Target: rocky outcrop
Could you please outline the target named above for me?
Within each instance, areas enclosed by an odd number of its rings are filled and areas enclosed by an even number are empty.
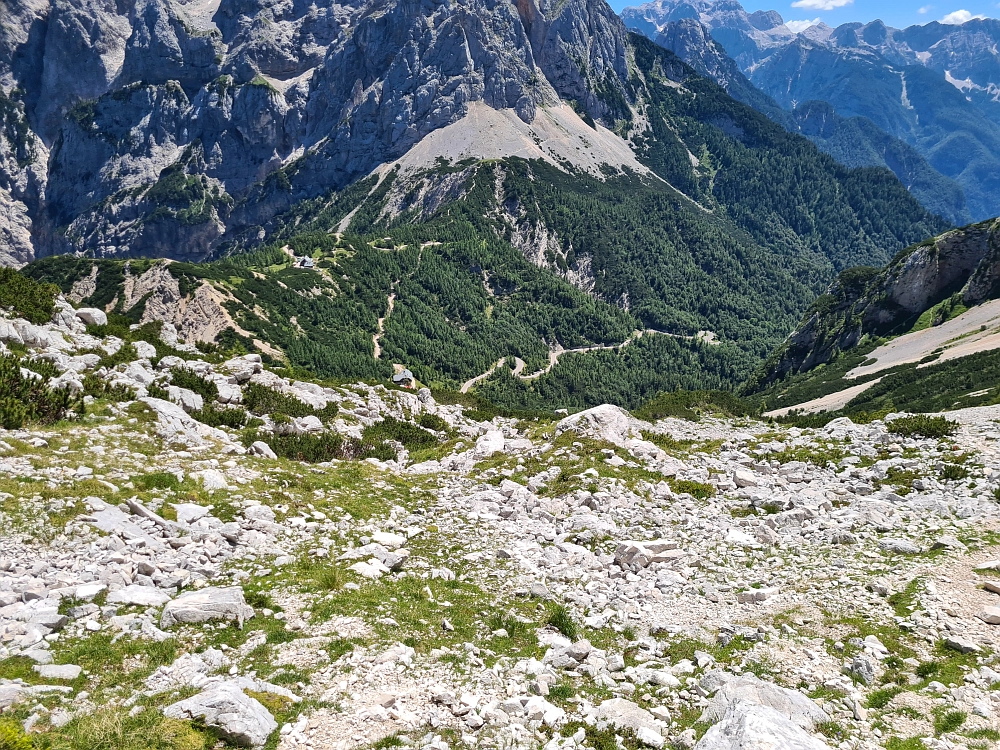
[[[940,304],[929,323],[936,325],[946,320],[950,310],[959,304],[970,307],[996,297],[1000,292],[1000,220],[991,220],[946,233],[902,252],[883,269],[854,268],[844,271],[828,291],[817,299],[800,325],[751,381],[760,386],[779,380],[789,373],[804,372],[829,361],[840,352],[854,348],[866,334],[881,335],[904,332],[922,314]]]
[[[220,682],[212,685],[197,695],[167,706],[162,712],[168,717],[179,719],[198,719],[219,732],[221,737],[239,747],[262,747],[270,735],[278,726],[270,712],[257,700],[245,694],[238,685],[227,682]]]
[[[52,152],[37,189],[20,195],[5,185],[0,151],[0,227],[10,263],[69,250],[110,257],[161,256],[200,261],[225,240],[263,224],[298,201],[345,185],[402,156],[429,134],[464,118],[472,102],[515,113],[525,124],[534,121],[539,105],[571,99],[593,118],[611,123],[622,116],[629,73],[626,28],[604,0],[573,0],[569,3],[472,1],[432,6],[366,3],[325,6],[293,4],[279,10],[266,2],[226,0],[213,11],[177,0],[74,0],[64,3],[38,1],[21,10],[4,40],[9,56],[0,56],[0,83],[21,92],[28,132]]]

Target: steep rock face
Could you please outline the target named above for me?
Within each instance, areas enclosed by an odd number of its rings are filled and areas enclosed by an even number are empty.
[[[946,233],[902,252],[883,269],[855,268],[844,271],[827,292],[818,299],[782,347],[765,365],[757,380],[761,386],[780,379],[788,373],[804,372],[828,361],[838,353],[856,346],[866,334],[883,335],[890,332],[902,332],[923,313],[946,300],[969,307],[1000,296],[1000,220],[991,220]],[[943,322],[940,312],[930,324]]]
[[[464,118],[472,101],[515,112],[526,124],[534,121],[537,106],[565,98],[593,118],[611,123],[627,110],[628,48],[625,27],[604,0],[574,0],[568,3],[495,0],[468,0],[451,4],[406,0],[328,5],[241,0],[210,3],[175,0],[35,0],[15,13],[15,23],[1,37],[0,83],[16,92],[32,132],[52,150],[41,193],[19,196],[4,187],[4,232],[24,247],[28,225],[35,255],[87,250],[100,255],[168,255],[185,259],[203,258],[229,234],[251,231],[298,201],[347,184],[400,157],[430,133]],[[16,256],[27,260],[32,251],[21,249]]]

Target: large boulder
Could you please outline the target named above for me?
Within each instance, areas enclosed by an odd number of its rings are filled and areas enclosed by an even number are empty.
[[[694,750],[831,750],[827,744],[805,732],[799,725],[769,707],[743,702],[738,702],[729,706],[721,721],[711,726],[696,746]]]
[[[597,438],[621,447],[626,447],[626,443],[632,439],[641,439],[643,431],[652,429],[652,425],[632,416],[621,407],[605,404],[569,416],[560,421],[556,427],[556,435],[571,430],[586,436]]]
[[[76,316],[84,323],[88,325],[107,325],[108,319],[105,312],[96,308],[81,308],[76,311]]]
[[[616,698],[603,701],[597,708],[595,718],[599,729],[610,726],[618,730],[631,729],[638,734],[644,730],[654,732],[658,735],[662,733],[654,715],[632,702],[621,698]]]
[[[176,442],[192,445],[199,445],[204,443],[206,439],[214,439],[223,442],[231,442],[229,436],[221,430],[209,426],[192,418],[182,407],[169,401],[149,397],[140,399],[156,413],[158,423],[157,427],[159,435],[164,439],[170,442]]]
[[[725,717],[731,706],[741,703],[746,703],[756,707],[762,706],[773,710],[798,726],[811,731],[818,724],[828,720],[827,714],[817,705],[802,693],[761,680],[753,676],[746,676],[728,680],[720,687],[700,717],[699,721],[711,724],[721,721]]]
[[[272,715],[261,703],[246,695],[238,685],[230,682],[220,682],[210,686],[202,692],[192,697],[167,706],[162,712],[169,718],[193,720],[197,719],[218,731],[223,739],[240,747],[262,747],[278,726]]]
[[[255,611],[245,601],[242,587],[210,587],[185,593],[168,603],[161,614],[160,627],[165,628],[178,624],[186,624],[201,623],[213,620],[235,621],[242,628],[244,620],[253,617]]]

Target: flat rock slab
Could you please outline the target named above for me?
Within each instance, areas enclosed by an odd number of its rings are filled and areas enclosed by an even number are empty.
[[[699,721],[713,724],[722,720],[733,705],[740,703],[749,704],[755,707],[765,707],[773,710],[798,726],[810,731],[818,724],[828,720],[827,714],[817,705],[807,697],[798,691],[784,688],[752,677],[741,677],[726,681],[718,690],[701,716]]]
[[[87,501],[92,511],[90,517],[94,519],[93,523],[101,530],[110,533],[117,533],[127,540],[142,539],[149,548],[160,551],[167,549],[162,541],[149,535],[133,521],[131,516],[97,498],[92,498]]]
[[[52,664],[36,665],[34,668],[41,678],[45,679],[74,680],[78,678],[82,672],[82,668],[78,665],[64,664],[60,665]]]
[[[151,587],[132,584],[122,589],[110,593],[107,598],[107,604],[122,604],[152,607],[162,606],[171,600],[170,595],[159,589]]]
[[[694,750],[830,750],[830,746],[807,733],[796,723],[769,707],[743,702],[737,702],[729,706],[721,721],[713,725],[696,745]]]
[[[201,623],[213,620],[221,620],[236,621],[241,628],[245,619],[253,618],[254,610],[246,603],[242,588],[238,586],[225,588],[217,587],[210,587],[182,594],[168,603],[161,614],[160,627],[165,628],[178,624],[188,624]]]
[[[906,539],[892,538],[884,538],[878,541],[879,548],[886,552],[898,554],[920,554],[921,548],[912,542]]]
[[[225,740],[240,747],[262,747],[278,725],[268,710],[256,700],[246,695],[239,686],[231,682],[218,682],[197,695],[170,705],[162,711],[169,718],[192,720],[200,719],[208,726],[215,728]]]
[[[992,625],[1000,625],[1000,607],[990,606],[991,607],[986,607],[976,616],[985,623]]]
[[[633,702],[619,698],[604,700],[597,708],[596,717],[599,726],[606,725],[612,726],[619,730],[631,729],[637,733],[643,730],[651,731],[660,736],[661,731],[653,715]]]

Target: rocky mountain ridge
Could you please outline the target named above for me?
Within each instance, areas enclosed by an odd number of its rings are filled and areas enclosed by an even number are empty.
[[[628,26],[654,39],[670,24],[693,18],[704,24],[754,85],[789,111],[816,99],[830,104],[842,118],[866,117],[882,132],[911,146],[939,174],[962,187],[972,219],[982,220],[997,213],[997,191],[992,179],[1000,122],[992,96],[1000,76],[996,45],[1000,23],[994,19],[976,20],[956,26],[934,22],[901,30],[888,28],[881,22],[845,24],[835,30],[820,23],[797,34],[790,32],[777,12],[748,13],[736,2],[660,0],[624,10],[622,16]]]
[[[152,736],[169,750],[226,740],[238,746],[348,750],[381,743],[410,748],[503,747],[594,750],[621,741],[656,750],[671,746],[713,750],[731,745],[825,750],[846,741],[863,750],[879,750],[898,737],[937,750],[973,746],[998,730],[996,548],[998,538],[996,409],[969,409],[938,428],[895,415],[864,425],[842,419],[814,431],[745,420],[644,421],[606,405],[557,419],[521,420],[483,414],[431,394],[356,383],[334,387],[282,377],[256,357],[207,353],[177,341],[166,326],[147,342],[106,335],[104,312],[56,300],[51,322],[4,317],[0,326],[3,374],[84,398],[58,422],[24,424],[0,431],[0,724],[8,736],[83,748],[110,721],[138,748]]]
[[[712,31],[695,18],[682,18],[655,27],[655,42],[674,53],[701,74],[717,82],[734,98],[764,114],[790,131],[804,135],[844,165],[850,167],[883,167],[891,170],[924,207],[958,225],[968,224],[971,219],[962,186],[935,170],[914,147],[882,130],[866,117],[842,117],[830,103],[817,100],[801,102],[787,109],[755,86],[743,73],[719,42],[712,37]]]
[[[0,63],[8,136],[4,149],[5,186],[11,207],[7,237],[18,239],[17,260],[97,246],[102,254],[178,255],[187,246],[185,259],[203,259],[232,225],[258,224],[303,198],[315,197],[309,186],[335,191],[406,153],[427,134],[461,119],[471,104],[480,101],[497,110],[513,110],[525,124],[534,121],[537,107],[572,99],[591,117],[608,120],[607,96],[622,97],[627,76],[625,28],[603,1],[550,5],[494,3],[428,7],[396,4],[385,10],[369,5],[273,8],[266,3],[187,4],[168,0],[122,4],[36,3],[21,8],[3,28],[5,57]],[[20,186],[31,174],[46,176],[32,193]],[[33,160],[14,157],[22,142],[31,143]],[[291,165],[275,184],[260,185],[269,174]],[[30,218],[31,247],[24,247],[24,214]]]

